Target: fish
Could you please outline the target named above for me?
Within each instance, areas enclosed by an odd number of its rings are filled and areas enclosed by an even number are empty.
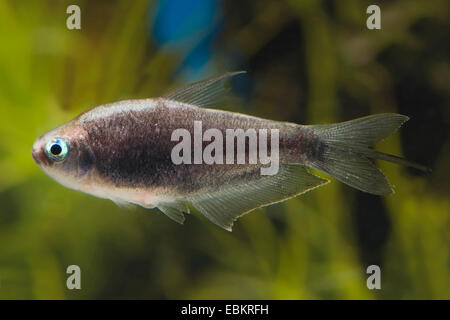
[[[230,79],[245,72],[237,70],[184,86],[158,98],[127,100],[102,105],[86,111],[64,124],[40,136],[33,144],[32,156],[37,165],[50,177],[65,187],[101,198],[112,200],[120,206],[140,206],[151,209],[156,208],[174,221],[183,224],[192,207],[212,222],[229,232],[238,218],[256,209],[287,200],[327,184],[330,180],[316,175],[311,169],[321,172],[361,191],[376,195],[386,195],[395,192],[385,176],[375,165],[375,160],[383,160],[426,170],[423,166],[400,157],[376,151],[373,145],[389,136],[408,120],[407,116],[394,113],[377,114],[335,124],[304,125],[264,119],[239,113],[215,109],[218,103],[229,91]],[[269,174],[262,174],[269,164],[275,169]],[[261,143],[252,147],[251,141]]]

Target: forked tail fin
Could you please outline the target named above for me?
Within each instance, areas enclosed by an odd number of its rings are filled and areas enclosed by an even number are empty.
[[[311,166],[326,173],[346,184],[362,191],[378,195],[393,193],[393,189],[384,175],[375,165],[374,160],[379,159],[413,167],[424,171],[428,171],[428,169],[420,165],[410,162],[405,159],[373,150],[372,147],[378,142],[388,137],[409,118],[403,115],[390,113],[369,116],[341,123],[326,125],[319,125],[311,126],[319,139],[323,145],[323,154],[320,158],[313,161]]]

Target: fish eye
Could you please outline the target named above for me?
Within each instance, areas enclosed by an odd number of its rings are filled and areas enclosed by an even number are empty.
[[[61,161],[64,160],[67,155],[69,150],[69,146],[65,140],[58,138],[56,138],[49,141],[46,146],[46,153],[49,158],[57,161]]]

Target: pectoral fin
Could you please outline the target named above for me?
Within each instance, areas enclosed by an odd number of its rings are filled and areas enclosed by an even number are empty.
[[[244,181],[223,186],[214,191],[208,192],[203,192],[187,197],[187,201],[212,222],[225,229],[231,231],[234,221],[241,216],[257,208],[265,206],[292,198],[329,182],[327,180],[320,178],[308,172],[305,167],[298,165],[281,165],[278,174],[271,176],[261,176],[256,180],[248,181]]]

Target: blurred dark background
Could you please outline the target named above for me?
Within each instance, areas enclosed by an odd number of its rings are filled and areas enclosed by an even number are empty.
[[[0,297],[28,299],[75,299],[132,298],[145,299],[188,298],[219,299],[363,299],[450,298],[450,180],[448,135],[450,119],[450,3],[446,1],[377,1],[347,0],[343,1],[283,0],[238,1],[234,0],[86,1],[0,1],[0,170]],[[393,196],[380,197],[359,192],[336,181],[311,193],[255,212],[239,220],[230,234],[194,214],[188,217],[184,226],[177,225],[156,210],[124,210],[107,201],[66,189],[51,180],[34,164],[30,152],[33,141],[41,134],[67,121],[88,108],[117,100],[158,96],[179,85],[232,70],[248,70],[233,83],[236,100],[222,108],[266,118],[309,124],[337,122],[382,112],[399,112],[411,118],[399,132],[379,145],[379,150],[404,156],[434,170],[428,174],[386,163],[379,164],[397,190]],[[66,290],[66,267],[72,264],[80,265],[82,272],[82,290]],[[366,269],[371,263],[381,266],[382,289],[373,291],[366,288]],[[81,30],[68,30],[66,7],[77,3],[81,9]],[[368,30],[366,9],[372,3],[381,7],[381,30]]]

